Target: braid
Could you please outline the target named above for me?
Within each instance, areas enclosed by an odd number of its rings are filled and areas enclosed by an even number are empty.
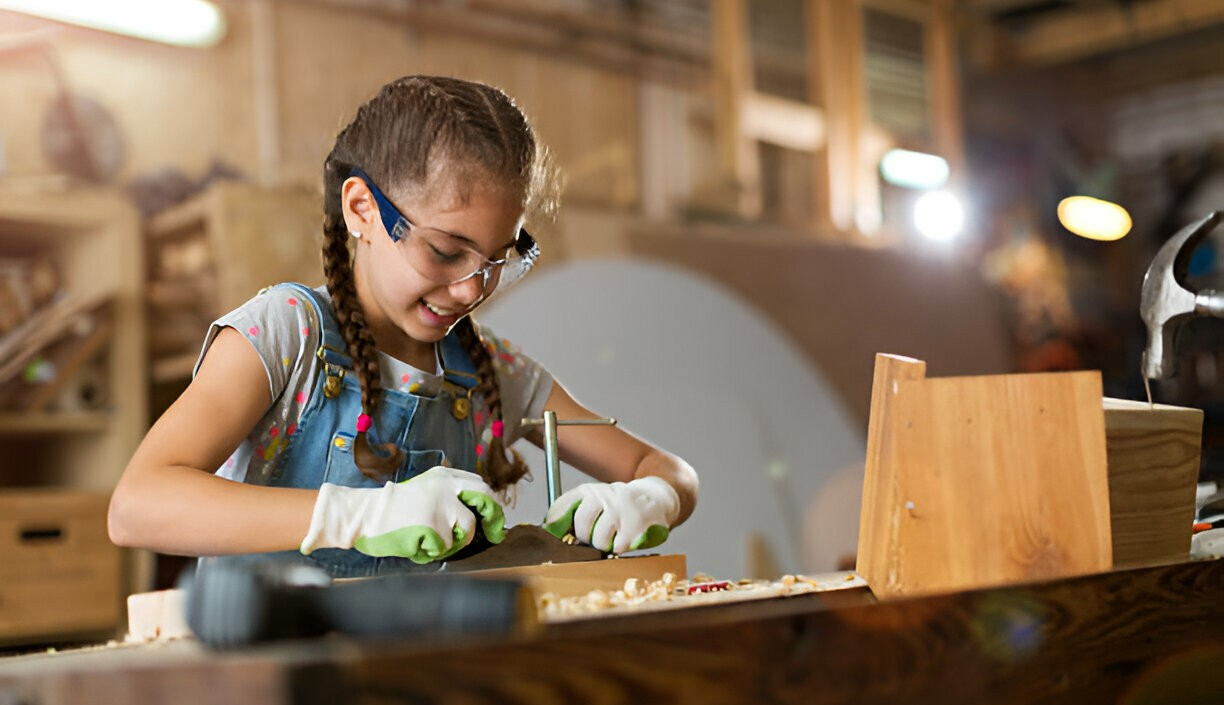
[[[353,279],[347,232],[342,218],[330,216],[325,219],[323,254],[325,275],[333,303],[333,307],[361,386],[361,413],[372,416],[381,396],[381,373],[373,337],[364,321],[364,313],[358,300]],[[359,429],[354,445],[354,460],[362,473],[373,480],[381,482],[392,476],[403,460],[403,452],[394,444],[383,444],[381,454],[372,448],[367,438],[367,431]]]
[[[465,350],[476,367],[478,380],[477,389],[483,393],[491,419],[496,422],[502,420],[500,394],[492,364],[492,358],[480,337],[469,315],[460,320],[455,326]],[[493,435],[483,458],[482,475],[493,490],[501,490],[515,483],[528,473],[529,468],[518,452],[512,448],[507,448],[501,435]]]

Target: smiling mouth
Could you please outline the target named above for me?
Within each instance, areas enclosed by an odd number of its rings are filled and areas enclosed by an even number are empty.
[[[442,308],[423,300],[423,302],[426,308],[435,315],[443,318],[462,315],[470,311],[470,307],[454,310]]]

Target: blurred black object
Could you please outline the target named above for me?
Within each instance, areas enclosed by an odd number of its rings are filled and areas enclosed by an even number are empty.
[[[322,569],[299,563],[221,561],[184,578],[186,621],[199,640],[209,647],[223,649],[276,640],[308,638],[333,633],[366,637],[421,639],[454,636],[499,636],[513,633],[535,623],[535,605],[530,593],[519,580],[477,578],[457,575],[395,575],[336,582]]]

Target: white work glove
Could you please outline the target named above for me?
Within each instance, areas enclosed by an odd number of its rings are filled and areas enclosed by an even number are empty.
[[[317,548],[354,548],[367,555],[404,557],[421,564],[444,559],[468,545],[474,536],[476,515],[480,515],[486,539],[495,544],[504,539],[504,510],[494,498],[494,491],[475,473],[438,466],[401,483],[389,482],[381,488],[354,488],[326,483],[321,486],[308,533],[300,547],[301,553],[308,555]]]
[[[580,541],[614,554],[657,546],[664,542],[680,511],[680,501],[676,489],[659,477],[649,476],[626,482],[582,484],[563,494],[552,504],[545,517],[544,528],[559,538],[570,532]]]

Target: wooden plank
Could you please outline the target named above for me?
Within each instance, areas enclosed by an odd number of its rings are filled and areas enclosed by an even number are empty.
[[[35,414],[21,413],[0,413],[0,435],[11,434],[60,434],[84,432],[88,433],[105,431],[113,421],[114,414],[108,411],[86,412],[73,411]]]
[[[523,579],[537,597],[550,593],[558,597],[567,597],[585,594],[593,590],[611,591],[621,589],[631,577],[643,581],[657,581],[666,573],[671,573],[679,580],[687,579],[687,567],[685,555],[679,554],[657,555],[577,562],[503,568],[468,572],[464,575],[491,577],[515,577]]]
[[[867,561],[859,570],[879,598],[894,597],[1105,571],[1112,567],[1108,475],[1100,375],[1096,372],[1002,375],[893,381],[885,393],[892,394],[882,419],[869,425],[869,449],[877,455],[867,466],[862,523],[876,528],[860,538],[859,554]]]
[[[185,605],[185,591],[180,589],[167,589],[156,591],[129,595],[127,599],[128,629],[126,641],[131,642],[135,641],[142,642],[183,638],[189,638],[194,636],[186,622]]]
[[[897,355],[877,354],[872,385],[864,478],[864,485],[857,555],[857,570],[871,585],[890,586],[898,582],[894,564],[890,559],[897,550],[899,523],[890,521],[884,525],[879,519],[895,516],[889,509],[902,501],[898,494],[896,449],[888,432],[895,424],[895,401],[901,381],[917,381],[925,378],[925,362]]]
[[[1200,453],[1204,412],[1198,409],[1106,398],[1104,406],[1109,472],[1111,522],[1114,565],[1119,566],[1186,560],[1191,540],[1196,484],[1200,468]]]

